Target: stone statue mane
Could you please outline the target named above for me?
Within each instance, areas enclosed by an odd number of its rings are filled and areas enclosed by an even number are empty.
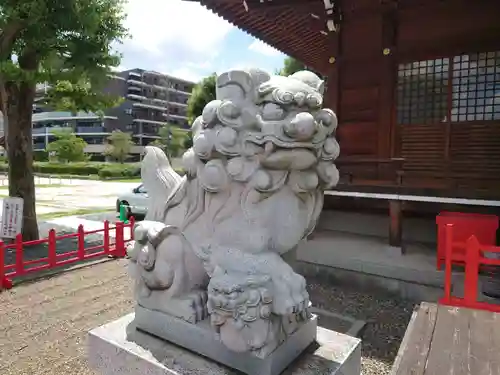
[[[263,358],[273,351],[309,317],[309,299],[304,278],[293,271],[281,256],[293,248],[313,230],[323,205],[323,190],[338,183],[338,172],[333,162],[339,156],[339,147],[334,135],[338,120],[332,110],[322,108],[324,82],[312,72],[301,71],[287,77],[272,76],[261,70],[233,70],[218,76],[216,84],[216,99],[206,105],[201,116],[192,123],[193,147],[184,153],[182,160],[186,174],[182,178],[174,171],[163,151],[154,147],[146,147],[141,173],[144,185],[150,197],[150,205],[146,219],[135,227],[135,241],[129,248],[137,302],[143,308],[158,311],[194,324],[209,319],[214,332],[229,349]]]

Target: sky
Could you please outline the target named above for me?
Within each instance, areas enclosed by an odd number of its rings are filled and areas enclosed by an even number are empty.
[[[130,38],[116,48],[123,54],[120,69],[140,68],[157,71],[188,80],[197,81],[214,72],[220,73],[229,69],[251,67],[261,68],[271,73],[281,68],[285,57],[282,53],[245,33],[197,3],[178,0],[129,0],[125,7],[127,18],[125,24],[129,31]]]

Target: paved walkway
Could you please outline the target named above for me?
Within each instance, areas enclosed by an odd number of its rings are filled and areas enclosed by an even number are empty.
[[[69,229],[78,230],[79,225],[83,225],[85,231],[89,231],[100,230],[104,228],[103,221],[89,220],[83,217],[73,216],[69,216],[52,219],[47,221],[47,223],[52,224],[58,227],[64,227]],[[130,238],[131,232],[130,228],[128,226],[124,231],[124,235],[126,239]],[[115,238],[115,230],[110,230],[110,236]],[[98,234],[102,235],[102,233],[98,233]]]
[[[71,180],[59,179],[37,178],[36,183],[41,187],[36,187],[36,204],[37,214],[63,213],[80,210],[90,210],[94,209],[97,211],[104,209],[115,210],[117,197],[125,192],[130,191],[140,184],[137,182],[110,182],[86,180]],[[2,207],[2,198],[8,196],[8,186],[0,184],[0,207]]]

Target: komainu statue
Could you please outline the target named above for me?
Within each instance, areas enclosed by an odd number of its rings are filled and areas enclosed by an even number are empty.
[[[202,113],[192,124],[193,147],[184,153],[182,160],[185,174],[182,178],[173,170],[167,157],[159,148],[146,147],[141,172],[143,183],[149,194],[150,204],[146,218],[135,227],[135,241],[128,249],[134,278],[137,303],[143,308],[161,312],[193,324],[209,320],[214,333],[226,347],[235,352],[247,352],[262,359],[271,353],[309,318],[309,299],[304,278],[293,270],[280,256],[293,249],[313,230],[323,205],[323,190],[337,184],[339,175],[334,163],[340,151],[334,135],[338,120],[332,110],[322,108],[324,82],[312,72],[301,71],[289,76],[271,76],[262,70],[233,70],[217,76],[215,100],[207,104]]]

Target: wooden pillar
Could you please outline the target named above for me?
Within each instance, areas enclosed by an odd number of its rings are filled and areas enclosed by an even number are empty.
[[[339,79],[338,64],[338,60],[336,59],[335,63],[331,64],[330,63],[329,72],[327,76],[327,81],[324,106],[332,109],[336,114],[338,118],[339,114]]]
[[[389,244],[393,247],[402,248],[402,202],[399,200],[390,200],[389,203],[390,227],[389,228]]]
[[[337,29],[336,31],[328,30],[328,34],[327,36],[329,51],[325,63],[328,67],[327,78],[326,91],[324,95],[324,106],[333,109],[339,120],[340,106],[340,79],[341,53],[341,24],[337,23],[341,17],[340,12],[341,14],[340,2],[338,1],[334,10],[334,13],[326,15],[322,22],[326,23],[328,19],[336,23]]]
[[[382,68],[380,76],[379,120],[378,149],[378,153],[380,158],[397,157],[397,123],[395,114],[396,104],[397,74],[397,3],[393,0],[382,0],[382,33],[381,37],[383,50],[380,52],[382,60]]]

